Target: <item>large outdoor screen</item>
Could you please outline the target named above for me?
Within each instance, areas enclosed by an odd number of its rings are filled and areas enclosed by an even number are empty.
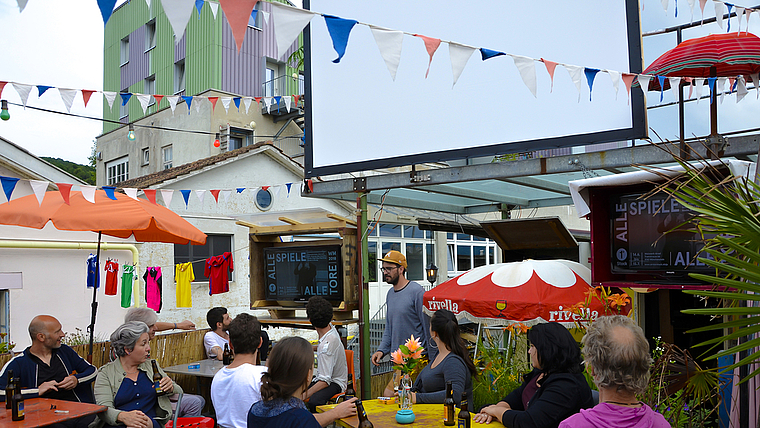
[[[305,33],[306,75],[305,173],[307,177],[396,166],[640,138],[646,135],[643,95],[637,87],[629,95],[621,79],[616,92],[610,75],[602,71],[595,75],[591,94],[584,68],[639,73],[643,65],[637,0],[550,0],[540,3],[493,0],[470,2],[446,0],[428,1],[388,0],[380,2],[333,0],[306,0],[304,6],[316,12],[358,21],[351,31],[345,54],[338,64],[332,61],[338,57],[323,17],[315,16]],[[558,63],[552,82],[544,63],[535,60],[536,96],[527,88],[512,57],[504,54],[483,61],[479,50],[473,51],[454,87],[449,41],[479,48]],[[366,24],[405,32],[394,82],[371,29]],[[424,40],[412,33],[443,40],[430,61]],[[564,64],[582,67],[574,82]]]

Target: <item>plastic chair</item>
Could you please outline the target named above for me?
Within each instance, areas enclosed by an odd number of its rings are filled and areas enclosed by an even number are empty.
[[[215,424],[214,419],[207,417],[186,417],[178,418],[178,413],[175,411],[172,419],[166,423],[165,428],[172,428],[176,426],[178,428],[214,428]],[[183,393],[180,393],[177,402],[177,408],[178,410],[182,400]]]
[[[354,382],[356,381],[354,370],[354,351],[350,350],[345,350],[346,359],[348,371],[349,376],[350,375]],[[345,392],[336,394],[330,400],[336,403],[346,399]],[[356,388],[355,384],[353,388]]]

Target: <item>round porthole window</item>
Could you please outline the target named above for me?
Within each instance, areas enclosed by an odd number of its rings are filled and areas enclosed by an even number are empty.
[[[267,189],[260,188],[257,192],[255,198],[255,203],[258,208],[263,211],[269,210],[271,208],[273,201],[273,195],[271,191]]]

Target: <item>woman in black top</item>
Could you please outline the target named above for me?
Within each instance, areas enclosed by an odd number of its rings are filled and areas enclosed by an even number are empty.
[[[432,316],[430,331],[432,342],[438,346],[438,353],[435,359],[420,372],[412,388],[412,403],[443,403],[445,398],[446,382],[451,381],[455,403],[460,403],[462,392],[467,391],[470,410],[473,411],[472,388],[472,377],[475,373],[475,367],[470,357],[463,340],[460,336],[460,332],[457,320],[453,313],[445,309],[440,309]]]
[[[474,417],[475,422],[488,423],[493,419],[500,421],[505,426],[511,428],[556,428],[562,420],[584,409],[594,406],[591,390],[582,372],[580,350],[578,345],[567,329],[558,323],[537,324],[528,331],[528,339],[530,343],[529,353],[533,371],[524,376],[522,385],[513,391],[497,404],[485,407]]]

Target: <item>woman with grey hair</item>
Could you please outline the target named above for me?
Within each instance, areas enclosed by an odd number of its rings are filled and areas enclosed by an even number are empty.
[[[159,396],[153,385],[153,369],[150,361],[149,328],[144,322],[130,321],[118,327],[110,336],[111,346],[118,358],[102,367],[99,372],[94,387],[95,403],[108,407],[106,412],[98,414],[99,419],[90,428],[124,425],[131,428],[161,428],[171,418],[171,405],[167,394]],[[177,385],[158,367],[162,378],[159,384],[161,391],[169,394],[182,392],[181,386]]]
[[[626,428],[665,428],[671,426],[664,417],[636,398],[644,393],[649,380],[649,372],[652,361],[649,352],[649,345],[641,328],[628,317],[621,315],[599,317],[589,325],[586,335],[582,340],[585,363],[599,391],[599,404],[588,410],[583,410],[560,423],[559,428],[603,427]]]

